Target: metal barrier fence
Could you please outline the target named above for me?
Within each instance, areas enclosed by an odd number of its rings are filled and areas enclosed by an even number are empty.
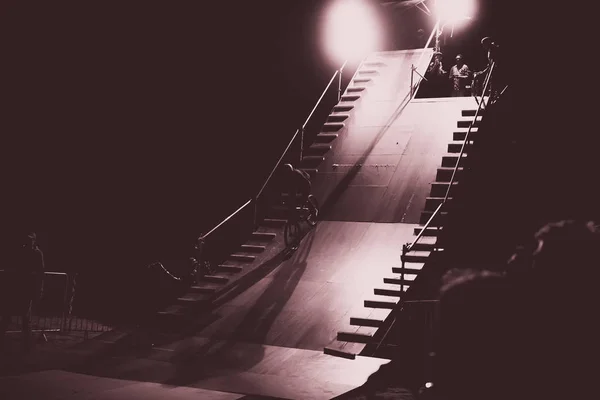
[[[73,315],[73,303],[75,296],[75,279],[71,280],[69,274],[62,272],[49,272],[44,272],[43,285],[43,293],[41,298],[33,301],[29,322],[31,332],[47,333],[52,332],[79,332],[92,333],[110,331],[112,327],[94,320]],[[23,315],[12,315],[6,333],[21,333],[23,326]],[[0,280],[3,279],[4,270],[0,270]],[[4,282],[5,286],[11,282]]]

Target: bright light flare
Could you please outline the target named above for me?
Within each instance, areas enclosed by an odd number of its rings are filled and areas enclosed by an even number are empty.
[[[358,61],[373,51],[375,51],[380,44],[380,24],[373,8],[363,0],[338,0],[330,6],[325,23],[325,37],[327,53],[338,62],[351,61]]]
[[[448,23],[454,25],[458,23],[463,22],[472,18],[476,10],[476,0],[437,0],[435,6],[436,13],[438,17],[444,24]]]

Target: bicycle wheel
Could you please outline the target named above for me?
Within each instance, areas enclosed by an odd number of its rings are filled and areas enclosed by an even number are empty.
[[[285,225],[284,230],[284,239],[286,246],[294,246],[299,244],[301,232],[300,225],[297,221],[293,222],[288,221]]]
[[[307,201],[311,203],[312,207],[313,207],[307,218],[307,222],[310,226],[314,226],[316,225],[319,212],[319,205],[317,199],[313,195],[309,195],[308,199]]]

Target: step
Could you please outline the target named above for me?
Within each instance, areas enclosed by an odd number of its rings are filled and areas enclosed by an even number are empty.
[[[391,299],[386,296],[380,296],[376,295],[371,299],[364,300],[364,306],[368,308],[373,308],[392,309],[396,308],[398,301],[397,299]]]
[[[334,114],[330,114],[327,119],[328,124],[329,123],[342,122],[346,120],[349,116],[349,114],[343,113],[338,113]]]
[[[373,336],[372,334],[368,334],[353,332],[337,332],[337,339],[338,341],[358,343],[368,344],[374,342]]]
[[[274,239],[277,235],[275,233],[269,232],[253,232],[251,236],[251,239],[255,241],[270,241]]]
[[[372,78],[368,77],[357,77],[353,79],[354,84],[355,83],[368,83],[372,81]]]
[[[214,283],[225,284],[231,280],[227,277],[219,275],[204,275],[199,279],[203,282],[209,282]]]
[[[346,94],[341,96],[341,101],[346,102],[350,102],[358,100],[360,97],[360,95],[354,94]]]
[[[449,182],[432,182],[431,185],[430,196],[435,197],[445,197],[446,194],[450,185]],[[450,193],[454,192],[458,185],[458,182],[453,182],[452,187],[450,191]]]
[[[234,254],[229,255],[228,259],[237,261],[248,262],[252,262],[255,260],[256,256],[244,254],[236,253]]]
[[[405,274],[410,273],[417,273],[423,268],[424,264],[425,263],[406,263],[405,266]],[[399,267],[392,267],[392,272],[394,273],[401,274],[402,270],[401,266],[397,266]],[[424,236],[422,237],[426,237],[428,236]]]
[[[461,113],[462,117],[474,117],[477,111],[476,109],[469,109],[467,110],[462,110]],[[483,116],[485,112],[484,109],[480,109],[478,115],[478,117]]]
[[[358,93],[363,92],[366,88],[367,87],[359,86],[355,86],[353,87],[349,87],[346,89],[346,93]]]
[[[361,69],[358,71],[358,75],[364,76],[365,75],[378,75],[379,73],[378,69],[372,68],[363,68],[365,69]]]
[[[177,302],[180,304],[185,305],[197,304],[206,301],[206,299],[204,298],[188,297],[190,296],[185,296],[177,298]]]
[[[444,201],[444,197],[427,197],[425,203],[425,205],[424,210],[433,211],[435,211],[438,206]],[[446,201],[445,205],[444,207],[448,206],[452,201],[452,197],[449,197]]]
[[[263,252],[266,250],[266,246],[249,244],[242,244],[240,250],[244,252],[259,253]]]
[[[430,252],[441,247],[440,244],[437,243],[438,241],[437,237],[426,237],[424,236],[420,238],[418,242],[417,242],[413,245],[412,250],[417,251],[428,251]]]
[[[350,325],[359,326],[377,327],[381,327],[383,325],[384,321],[380,319],[369,318],[365,318],[351,317],[350,320]]]
[[[405,262],[412,262],[425,263],[429,257],[431,253],[432,252],[426,251],[420,251],[412,249],[409,253],[404,256]]]
[[[443,228],[432,227],[428,227],[425,231],[423,235],[424,236],[438,236],[443,232]],[[419,235],[422,229],[422,226],[420,227],[415,227],[414,230],[414,235]]]
[[[438,168],[436,176],[436,181],[439,182],[449,182],[451,179],[454,171],[454,167],[440,167],[442,168]],[[460,182],[460,178],[464,173],[464,169],[463,167],[459,167],[456,172],[455,177],[454,175],[454,180]]]
[[[243,271],[243,267],[238,265],[230,265],[222,264],[217,267],[217,269],[218,271],[230,273],[238,273]]]
[[[312,144],[309,148],[305,150],[305,154],[315,155],[319,155],[321,156],[323,155],[332,149],[332,145],[328,144],[320,143],[314,143],[316,144]]]
[[[447,167],[454,168],[459,158],[459,154],[453,153],[451,154],[447,154],[442,156],[442,162],[441,167]],[[468,156],[467,154],[463,154],[460,159],[459,167],[460,166],[464,166]]]
[[[270,227],[282,227],[286,224],[287,220],[286,219],[274,218],[265,218],[262,223],[261,225],[267,226]]]
[[[362,65],[362,66],[371,68],[384,67],[386,66],[386,64],[380,61],[365,61]]]
[[[304,156],[302,159],[302,166],[305,167],[310,166],[314,167],[317,166],[324,161],[325,161],[325,157],[321,156],[317,156],[307,155],[309,156]]]
[[[333,112],[346,112],[351,111],[354,107],[354,105],[350,104],[346,104],[344,105],[340,104],[333,106]]]
[[[326,122],[323,126],[321,130],[323,132],[336,132],[342,129],[345,125],[344,123],[336,122]]]
[[[190,293],[209,294],[213,294],[220,288],[216,286],[206,285],[199,284],[201,285],[195,285],[190,287],[189,291]]]
[[[447,147],[447,151],[451,154],[455,154],[460,153],[464,143],[464,141],[460,141],[460,142],[449,143]],[[470,151],[468,150],[472,150],[473,146],[471,143],[467,143],[464,147],[464,153],[466,153]]]
[[[391,297],[396,297],[401,298],[408,288],[410,286],[406,283],[403,288],[404,290],[405,291],[401,291],[399,286],[398,285],[398,289],[391,289],[375,288],[374,290],[374,294],[377,295]]]
[[[411,285],[416,277],[416,274],[406,274],[405,272],[405,276],[403,281],[400,274],[396,276],[386,277],[383,278],[383,282],[384,284],[393,285],[398,287],[401,285],[408,286],[406,285]],[[374,293],[377,294],[379,293]]]
[[[335,140],[338,136],[338,134],[334,133],[319,133],[315,138],[315,142],[320,143],[329,143]]]
[[[432,222],[431,220],[430,226],[443,226],[448,216],[448,212],[446,211],[440,211],[436,216]],[[429,220],[433,214],[434,211],[422,211],[420,217],[419,223],[424,226]]]
[[[324,354],[333,356],[347,359],[352,360],[356,359],[356,353],[351,352],[347,352],[342,349],[329,346],[324,348]]]
[[[458,141],[464,141],[468,130],[464,129],[466,130],[457,131],[453,132],[453,140]],[[478,131],[477,128],[472,128],[470,132],[469,133],[469,141],[477,139],[478,135]]]
[[[473,121],[472,119],[462,120],[457,121],[457,127],[460,128],[468,128],[471,126],[475,127],[479,127],[481,122],[479,118],[478,119],[477,121]]]

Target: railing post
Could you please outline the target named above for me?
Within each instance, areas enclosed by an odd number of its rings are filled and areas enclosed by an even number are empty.
[[[63,299],[62,316],[61,327],[61,331],[66,331],[67,325],[67,316],[68,296],[68,292],[70,277],[68,274],[64,276],[66,277],[65,281],[65,287]]]
[[[401,301],[404,297],[404,289],[405,269],[405,257],[408,251],[408,246],[405,242],[402,247],[401,264],[401,283],[400,287],[401,297]]]
[[[68,326],[68,330],[71,331],[72,314],[73,310],[73,306],[76,290],[76,285],[77,273],[76,273],[73,278],[71,286],[71,292],[69,305],[68,316],[69,321]]]
[[[414,73],[415,67],[414,69],[414,64],[411,64],[411,73],[410,82],[410,86],[411,100],[414,94]]]
[[[301,163],[303,159],[303,155],[304,139],[304,133],[305,129],[306,128],[302,127],[300,129],[300,148],[299,163]]]
[[[341,100],[342,82],[342,72],[341,68],[339,71],[338,84],[338,91],[337,102],[339,103]]]

